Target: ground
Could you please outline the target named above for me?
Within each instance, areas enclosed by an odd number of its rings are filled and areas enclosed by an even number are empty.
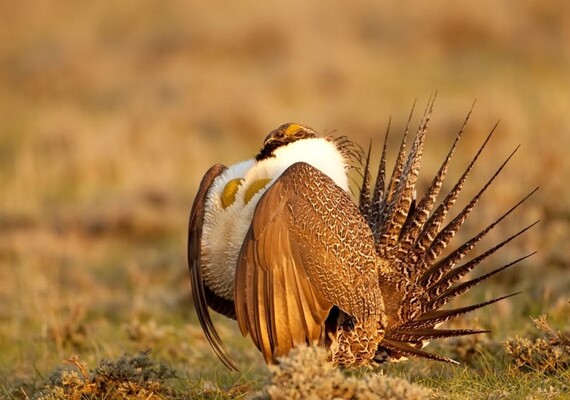
[[[476,251],[481,252],[497,240],[540,218],[539,224],[481,267],[479,274],[535,249],[539,253],[455,303],[459,305],[521,290],[518,296],[465,317],[454,325],[492,329],[492,333],[472,338],[429,345],[462,361],[461,367],[414,361],[383,367],[386,376],[403,378],[432,389],[435,397],[464,398],[569,398],[567,349],[523,341],[556,335],[538,330],[532,320],[544,314],[554,331],[569,334],[570,161],[566,154],[570,141],[570,3],[533,0],[411,3],[392,1],[344,4],[321,1],[264,3],[249,0],[233,3],[135,1],[78,3],[69,0],[25,3],[0,0],[0,398],[37,398],[63,361],[88,382],[101,362],[144,358],[143,370],[163,361],[177,375],[151,375],[168,387],[157,396],[177,398],[186,395],[220,398],[251,394],[270,386],[271,374],[249,340],[240,337],[235,323],[217,318],[221,333],[242,369],[230,374],[216,359],[201,332],[192,306],[185,251],[188,212],[202,175],[215,162],[230,164],[252,156],[270,130],[286,122],[306,123],[318,131],[347,135],[365,147],[372,137],[377,150],[390,116],[392,120],[392,155],[414,100],[418,99],[416,122],[431,93],[439,91],[426,149],[420,191],[427,185],[474,99],[477,104],[449,175],[455,177],[498,119],[499,129],[470,180],[462,201],[475,192],[513,148],[521,144],[518,153],[478,207],[459,238],[466,239],[538,185],[539,192],[489,236]],[[553,370],[524,360],[526,353],[563,354]],[[366,380],[370,372],[360,371],[353,375]],[[76,365],[85,365],[85,376]]]

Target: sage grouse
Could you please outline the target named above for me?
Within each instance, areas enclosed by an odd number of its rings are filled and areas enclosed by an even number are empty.
[[[531,255],[527,255],[477,278],[455,284],[489,256],[534,225],[528,226],[468,262],[458,265],[482,238],[534,192],[525,197],[479,233],[443,257],[442,251],[466,219],[482,195],[508,162],[514,152],[503,162],[489,180],[455,218],[444,226],[444,218],[456,200],[470,172],[493,133],[493,129],[456,183],[436,207],[436,201],[452,157],[469,116],[465,120],[440,168],[422,198],[416,201],[415,190],[432,103],[428,107],[407,153],[406,148],[409,120],[391,175],[386,177],[386,133],[376,182],[371,186],[370,147],[366,154],[345,137],[320,136],[309,127],[292,123],[282,125],[268,135],[255,158],[227,167],[217,164],[210,168],[202,179],[190,216],[188,251],[193,299],[202,328],[215,353],[228,368],[235,369],[235,362],[226,350],[211,320],[208,308],[236,320],[243,335],[249,335],[269,364],[299,344],[316,342],[329,348],[332,364],[344,366],[374,365],[387,360],[395,361],[412,356],[451,362],[455,361],[422,350],[429,340],[486,332],[473,329],[436,329],[443,322],[511,296],[505,296],[465,307],[441,310],[443,305],[481,282]],[[357,205],[349,193],[348,169],[358,165],[359,157],[363,178]]]

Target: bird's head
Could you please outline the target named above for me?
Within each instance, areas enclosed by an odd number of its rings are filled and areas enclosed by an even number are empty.
[[[280,126],[268,134],[264,141],[263,147],[257,155],[255,160],[260,161],[274,156],[274,151],[279,148],[288,144],[302,139],[317,138],[318,134],[314,130],[309,127],[294,123],[287,123]]]

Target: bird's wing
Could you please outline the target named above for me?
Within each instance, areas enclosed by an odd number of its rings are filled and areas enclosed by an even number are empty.
[[[333,305],[360,321],[377,317],[382,310],[377,271],[377,258],[372,233],[350,197],[327,176],[313,166],[300,162],[289,167],[264,194],[256,207],[251,225],[243,244],[238,261],[234,297],[237,320],[242,334],[249,334],[268,362],[289,352],[296,344],[321,340],[325,321]]]
[[[207,339],[217,355],[220,359],[228,368],[236,370],[235,362],[227,351],[220,338],[213,324],[209,313],[208,306],[217,311],[231,318],[235,318],[235,311],[233,303],[216,295],[213,291],[208,288],[202,277],[201,254],[201,248],[202,228],[204,220],[204,208],[207,194],[216,177],[226,170],[226,167],[221,164],[216,164],[207,171],[202,180],[190,214],[188,241],[188,261],[191,275],[192,285],[192,296],[200,323]]]

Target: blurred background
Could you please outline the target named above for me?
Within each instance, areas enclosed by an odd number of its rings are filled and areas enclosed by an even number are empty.
[[[415,127],[432,92],[439,91],[427,143],[420,191],[432,177],[475,98],[478,102],[449,175],[456,178],[497,120],[501,121],[496,134],[468,184],[463,200],[476,191],[514,147],[522,145],[516,156],[476,209],[461,238],[468,238],[538,185],[542,189],[488,238],[489,244],[540,218],[540,225],[512,244],[485,269],[536,249],[540,252],[521,266],[500,276],[474,296],[488,297],[522,289],[525,293],[493,310],[501,319],[499,334],[510,334],[504,324],[521,325],[569,300],[570,166],[567,153],[570,142],[570,3],[534,0],[451,2],[444,1],[310,2],[221,2],[128,0],[119,2],[33,1],[0,1],[0,380],[10,381],[42,375],[71,354],[80,353],[88,362],[144,348],[191,371],[203,359],[215,360],[195,323],[185,251],[188,213],[203,173],[215,162],[230,164],[253,156],[267,133],[284,122],[297,121],[317,130],[347,135],[365,147],[373,137],[378,151],[388,120],[392,118],[391,150],[395,148],[413,103],[417,99]],[[223,337],[237,336],[237,328],[229,322]],[[258,354],[251,352],[251,363],[259,363]]]

